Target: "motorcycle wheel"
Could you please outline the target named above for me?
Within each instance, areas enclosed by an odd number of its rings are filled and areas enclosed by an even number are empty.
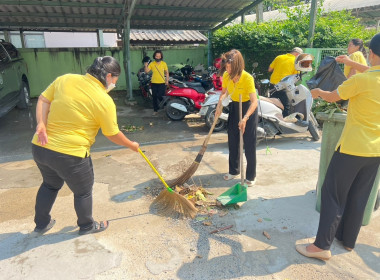
[[[215,114],[216,108],[209,107],[207,111],[205,117],[205,121],[208,128],[211,128],[215,118]],[[216,132],[218,132],[224,129],[226,125],[226,122],[222,120],[219,119],[217,122],[213,131]]]
[[[177,103],[182,105],[186,107],[187,104],[182,100],[180,99],[173,99],[169,101],[166,106],[166,114],[168,117],[169,118],[174,121],[179,121],[183,119],[187,114],[188,113],[179,110],[172,107],[171,106],[172,103]]]
[[[310,118],[308,126],[308,129],[314,141],[318,141],[320,138],[319,132],[318,129],[318,125],[317,121],[314,116],[313,113],[310,112],[309,118]]]

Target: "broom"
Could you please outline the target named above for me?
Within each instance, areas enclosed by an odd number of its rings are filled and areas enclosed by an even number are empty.
[[[207,148],[208,143],[212,133],[215,127],[218,120],[218,118],[214,118],[214,121],[206,138],[204,141],[202,146],[197,156],[194,161],[191,165],[182,175],[175,179],[171,181],[170,181],[169,185],[173,187],[173,186],[182,185],[188,180],[191,178],[198,168],[199,165]],[[216,110],[221,106],[221,103],[218,103]]]
[[[197,210],[193,203],[181,195],[177,193],[169,187],[162,177],[149,160],[141,150],[140,147],[138,150],[139,152],[147,162],[152,169],[157,175],[165,187],[155,199],[153,203],[156,207],[158,212],[162,215],[167,216],[189,217],[193,219],[197,215]]]

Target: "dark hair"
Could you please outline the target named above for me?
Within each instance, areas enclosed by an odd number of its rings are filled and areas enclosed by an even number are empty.
[[[161,54],[161,59],[163,60],[164,57],[162,51],[160,50],[156,50],[153,55],[153,59],[155,59],[156,54],[159,53]]]
[[[380,33],[376,34],[371,40],[369,45],[369,49],[371,49],[374,54],[380,57]]]
[[[240,76],[245,67],[244,60],[241,54],[238,50],[234,49],[232,49],[232,50],[228,52],[221,55],[221,62],[220,75],[224,75],[223,74],[226,70],[226,64],[229,63],[231,64],[231,71],[230,78],[233,79],[237,76]]]
[[[88,73],[96,78],[105,86],[107,86],[106,83],[106,76],[109,72],[113,76],[119,76],[121,72],[121,70],[120,65],[116,59],[110,56],[106,56],[102,57],[97,57],[94,61],[92,65],[87,69],[87,73]]]
[[[353,39],[349,41],[353,43],[353,45],[358,46],[359,46],[359,51],[361,51],[365,57],[366,55],[366,51],[364,45],[363,40],[359,39]]]

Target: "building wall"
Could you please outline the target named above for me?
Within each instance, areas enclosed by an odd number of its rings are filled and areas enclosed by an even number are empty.
[[[43,90],[58,76],[68,73],[84,74],[87,68],[93,61],[96,57],[109,55],[115,57],[122,66],[123,62],[123,52],[121,48],[51,48],[47,49],[43,48],[28,49],[19,49],[22,56],[25,60],[28,66],[28,77],[32,97],[36,97],[40,95]],[[194,66],[201,64],[207,65],[207,47],[201,46],[196,48],[172,48],[163,50],[164,57],[164,61],[169,64],[188,63]],[[142,66],[141,60],[146,54],[151,57],[155,49],[151,48],[149,49],[135,49],[131,50],[131,71],[137,73]],[[126,84],[124,67],[122,67],[122,72],[117,85],[117,90],[126,90]],[[135,73],[132,78],[133,89],[138,89],[138,81]]]

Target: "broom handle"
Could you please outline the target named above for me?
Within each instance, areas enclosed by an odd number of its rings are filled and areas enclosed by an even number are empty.
[[[214,121],[205,140],[203,144],[203,146],[207,146],[209,140],[211,135],[212,134],[217,122],[219,118],[218,116],[218,118],[214,117]],[[218,103],[216,110],[218,110],[222,104],[220,103]]]
[[[174,192],[167,184],[165,181],[153,165],[141,150],[140,147],[138,150],[139,152],[143,157],[152,169],[157,175],[169,192]]]
[[[241,180],[241,185],[245,184],[244,183],[244,171],[243,154],[243,134],[241,130],[239,130],[240,137],[239,146],[240,162]],[[239,124],[242,120],[242,96],[243,95],[239,94]]]

